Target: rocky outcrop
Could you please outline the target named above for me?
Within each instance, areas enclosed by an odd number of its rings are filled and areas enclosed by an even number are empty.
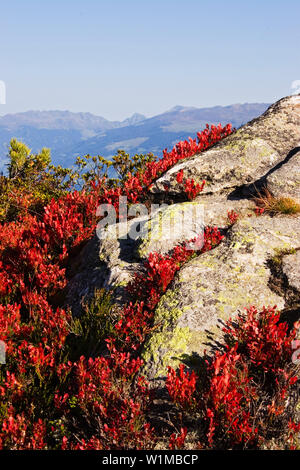
[[[191,238],[206,225],[214,225],[224,230],[225,238],[217,248],[196,257],[182,267],[156,308],[154,322],[155,328],[144,346],[143,357],[145,362],[144,373],[150,378],[165,377],[167,365],[177,365],[182,361],[194,359],[206,349],[213,348],[222,333],[222,323],[250,305],[261,306],[274,305],[281,309],[297,304],[299,293],[299,273],[300,223],[299,214],[290,216],[282,214],[272,217],[266,214],[257,217],[254,212],[255,204],[251,198],[256,187],[267,186],[272,195],[299,198],[300,118],[300,95],[284,98],[272,106],[260,117],[243,126],[235,133],[201,154],[182,161],[159,178],[152,187],[153,200],[163,200],[167,205],[156,210],[149,218],[141,221],[141,236],[136,239],[126,237],[136,222],[117,224],[111,228],[120,230],[121,238],[92,239],[81,253],[76,273],[69,282],[66,303],[71,304],[74,314],[79,312],[80,301],[83,296],[90,297],[96,288],[114,289],[115,302],[122,303],[127,297],[125,286],[137,271],[141,270],[143,261],[152,252],[168,253],[175,245]],[[207,183],[203,192],[193,202],[187,202],[183,188],[176,180],[176,175],[182,169],[185,178],[193,178],[196,183],[205,179]],[[200,211],[192,224],[182,225],[182,214],[195,210]],[[226,214],[232,210],[239,214],[238,222],[232,226]],[[281,276],[283,280],[278,288],[274,276]],[[171,236],[164,233],[165,227],[171,225]],[[280,269],[275,269],[275,258],[280,260]]]
[[[106,238],[100,239],[97,234],[89,241],[75,261],[76,265],[76,273],[71,274],[71,279],[67,287],[65,304],[70,306],[74,315],[80,315],[81,309],[82,299],[88,300],[93,297],[95,290],[102,288],[113,291],[114,300],[118,303],[122,303],[127,299],[126,292],[124,288],[133,277],[134,273],[138,271],[140,266],[139,259],[136,254],[138,242],[130,238],[120,238],[125,236],[133,224],[123,224],[111,225],[111,235]],[[112,235],[116,228],[119,239]]]
[[[267,262],[281,251],[300,247],[300,228],[299,219],[286,217],[280,218],[264,216],[242,219],[230,229],[225,240],[216,249],[199,256],[183,266],[173,283],[172,287],[162,298],[157,308],[154,322],[159,326],[145,345],[143,356],[146,364],[145,371],[149,377],[154,378],[165,374],[167,365],[175,366],[197,354],[201,354],[212,346],[212,339],[218,339],[222,325],[227,320],[245,308],[254,305],[258,308],[277,305],[279,310],[285,307],[285,299],[271,290],[269,284],[271,272]],[[291,282],[297,278],[296,274],[290,276]],[[298,273],[299,265],[293,268]],[[293,258],[288,262],[293,264]],[[286,263],[283,269],[287,269]]]
[[[300,251],[295,252],[297,253],[292,253],[283,257],[282,264],[282,268],[283,272],[287,277],[289,286],[293,288],[299,292],[300,294]]]
[[[196,183],[207,180],[202,194],[219,192],[227,188],[234,188],[238,186],[251,184],[262,178],[278,164],[284,162],[296,148],[300,148],[300,95],[285,98],[273,105],[260,117],[250,122],[209,150],[177,164],[156,181],[151,192],[157,195],[164,193],[166,185],[169,189],[170,194],[178,194],[184,190],[176,181],[176,174],[183,169],[184,178],[193,178]],[[273,173],[273,180],[278,176]]]
[[[272,170],[269,173],[266,177],[266,185],[272,194],[276,197],[290,197],[294,198],[299,199],[300,195],[300,148],[296,147],[285,160],[285,162],[280,164]]]

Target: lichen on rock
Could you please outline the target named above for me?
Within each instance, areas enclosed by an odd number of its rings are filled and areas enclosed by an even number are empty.
[[[280,309],[284,308],[285,302],[281,296],[273,292],[269,286],[270,271],[266,261],[279,249],[289,247],[297,247],[299,243],[299,221],[295,218],[273,218],[265,216],[243,219],[231,228],[226,240],[214,250],[203,254],[193,259],[182,268],[169,291],[162,298],[156,312],[154,322],[158,326],[145,345],[143,354],[146,361],[145,371],[150,378],[167,373],[164,367],[171,359],[179,364],[181,356],[201,354],[210,347],[212,335],[217,341],[221,335],[220,325],[243,309],[252,305],[259,307],[276,305]]]

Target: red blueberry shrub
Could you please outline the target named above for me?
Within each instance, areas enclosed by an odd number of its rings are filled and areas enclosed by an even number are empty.
[[[155,326],[153,322],[156,305],[182,265],[196,253],[200,254],[215,247],[224,238],[217,228],[207,227],[194,251],[186,245],[178,245],[168,254],[151,253],[145,262],[144,269],[128,286],[132,301],[113,311],[109,293],[96,294],[92,302],[84,306],[81,318],[73,318],[67,307],[57,306],[57,295],[63,293],[68,280],[68,267],[74,255],[94,234],[97,222],[96,209],[101,202],[113,204],[119,217],[119,195],[127,196],[129,204],[147,201],[149,188],[156,179],[178,162],[204,150],[232,132],[231,125],[207,128],[194,139],[178,143],[171,152],[164,151],[162,159],[158,160],[151,155],[130,157],[121,152],[110,163],[101,157],[91,157],[78,161],[82,170],[90,161],[96,166],[82,175],[60,168],[48,168],[49,154],[43,150],[41,154],[32,156],[28,148],[14,140],[12,144],[9,177],[1,177],[0,230],[0,340],[6,344],[6,364],[0,364],[0,449],[153,449],[158,436],[146,417],[153,398],[147,383],[139,374],[142,363],[139,354],[144,341]],[[180,368],[179,375],[170,369],[167,385],[171,398],[187,412],[197,413],[204,424],[205,435],[198,447],[258,445],[259,439],[272,431],[263,430],[268,423],[259,410],[253,414],[253,400],[257,402],[258,385],[264,376],[262,402],[275,423],[287,415],[285,404],[291,387],[295,387],[296,375],[284,365],[290,348],[289,336],[284,326],[277,327],[277,314],[266,311],[266,326],[253,310],[246,323],[240,319],[239,330],[230,324],[226,330],[227,348],[225,353],[217,355],[207,363],[205,387],[201,390],[199,376]],[[204,182],[196,184],[179,172],[176,183],[182,184],[188,198],[192,199],[202,191]],[[169,436],[169,448],[183,448],[190,429],[182,425],[179,433]],[[297,445],[295,435],[299,425],[290,417],[287,426],[291,448]],[[112,164],[119,175],[119,179],[108,178],[106,169]],[[74,189],[79,179],[84,186],[80,189]]]
[[[207,357],[206,362],[197,374],[194,371],[190,372],[182,365],[177,372],[170,367],[166,385],[171,399],[182,409],[197,416],[198,424],[199,448],[219,448],[223,449],[246,448],[267,448],[276,442],[284,448],[293,447],[296,436],[299,431],[299,425],[294,422],[298,397],[297,393],[298,369],[291,361],[293,352],[292,343],[296,334],[296,329],[288,330],[288,325],[280,321],[280,316],[275,307],[264,308],[261,312],[253,306],[236,319],[228,321],[224,331],[223,350],[217,351],[212,357]]]

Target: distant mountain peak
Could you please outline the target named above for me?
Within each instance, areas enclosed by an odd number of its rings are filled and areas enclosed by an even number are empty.
[[[83,113],[85,112],[76,113],[66,110],[32,110],[13,114],[7,114],[0,117],[0,126],[5,126],[11,129],[17,129],[24,126],[31,126],[40,129],[77,129],[79,130],[87,128],[96,129],[106,129],[115,127],[115,123],[111,122],[100,116],[97,116],[90,113]]]
[[[122,120],[122,125],[128,126],[137,124],[145,120],[146,118],[147,117],[139,113],[135,113],[130,117],[128,118],[123,121]]]
[[[193,110],[198,108],[191,106],[185,106],[177,105],[173,107],[166,112],[183,112]]]
[[[102,117],[87,113],[76,113],[65,110],[39,111],[31,111],[0,116],[0,169],[2,169],[7,157],[10,139],[14,137],[26,143],[34,153],[40,151],[43,146],[51,149],[53,163],[68,167],[72,166],[74,162],[74,156],[90,154],[110,157],[119,149],[123,149],[132,155],[150,152],[160,156],[163,148],[171,149],[176,142],[195,136],[197,132],[204,128],[206,124],[232,123],[233,127],[238,127],[263,113],[269,105],[261,103],[248,103],[225,106],[217,106],[209,108],[200,108],[177,105],[166,112],[147,118],[139,113],[135,113],[130,117],[122,121],[109,121]]]

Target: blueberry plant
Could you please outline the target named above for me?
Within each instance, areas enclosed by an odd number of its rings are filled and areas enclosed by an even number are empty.
[[[0,340],[6,344],[6,363],[0,366],[0,449],[152,449],[158,438],[156,431],[146,417],[153,398],[146,380],[139,373],[143,362],[140,356],[141,347],[153,328],[155,307],[182,265],[195,255],[195,251],[178,244],[167,256],[152,252],[145,262],[143,274],[137,274],[128,287],[132,300],[113,313],[109,292],[97,292],[91,304],[86,304],[81,318],[73,318],[69,309],[58,306],[52,299],[67,286],[68,276],[66,267],[74,255],[94,234],[97,222],[96,210],[100,203],[112,203],[118,215],[119,196],[127,196],[128,203],[145,202],[153,182],[176,163],[208,148],[232,132],[231,125],[207,127],[193,139],[179,143],[169,152],[165,150],[160,160],[151,154],[132,157],[121,151],[110,161],[99,156],[78,158],[76,171],[51,166],[49,150],[44,149],[38,154],[32,154],[27,146],[13,139],[9,153],[8,175],[0,178]],[[298,425],[288,407],[289,392],[297,386],[296,371],[290,366],[291,348],[294,332],[281,323],[275,308],[257,312],[254,307],[236,324],[227,324],[225,350],[208,360],[200,375],[180,367],[179,371],[169,369],[166,386],[172,401],[186,413],[195,413],[199,420],[199,436],[195,446],[202,448],[258,447],[277,435],[280,425],[285,425],[290,449],[297,447]],[[221,242],[223,236],[216,227],[205,227],[203,243],[196,254],[212,249]],[[179,172],[176,178],[178,184],[183,184],[188,199],[194,199],[202,190],[205,182],[196,184]],[[179,434],[168,436],[170,448],[183,448],[190,430],[183,426]],[[237,215],[230,213],[230,223],[235,223]]]

